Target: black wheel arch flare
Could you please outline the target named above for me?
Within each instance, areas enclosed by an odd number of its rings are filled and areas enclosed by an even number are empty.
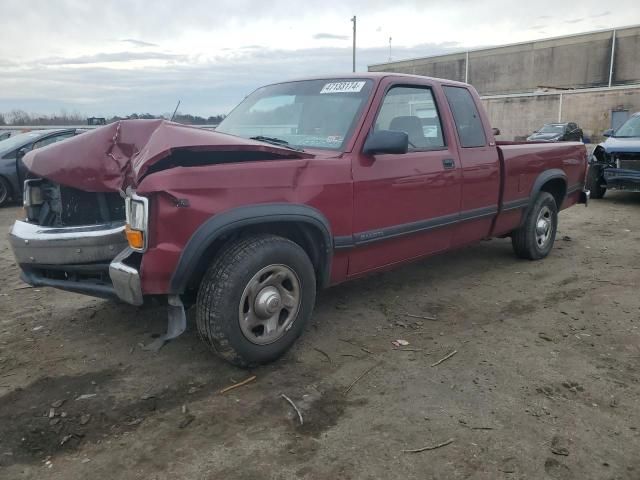
[[[183,250],[170,281],[170,294],[181,294],[185,292],[191,279],[201,265],[201,261],[205,256],[207,251],[216,241],[241,229],[273,223],[291,223],[311,227],[320,234],[323,244],[320,249],[318,263],[318,285],[324,287],[328,285],[330,276],[333,247],[330,225],[325,216],[319,210],[307,205],[283,203],[266,203],[239,207],[214,215],[196,229],[188,241]]]

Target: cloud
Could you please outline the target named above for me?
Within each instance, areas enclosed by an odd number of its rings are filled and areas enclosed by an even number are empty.
[[[140,40],[134,39],[128,38],[130,39],[122,39],[119,41],[129,43],[135,46],[142,47],[157,47],[160,45],[153,43],[147,42]]]
[[[323,39],[338,40],[346,40],[350,38],[348,35],[342,35],[320,32],[322,33],[317,33],[313,35],[313,38],[317,40]]]
[[[0,113],[17,108],[36,113],[49,113],[65,109],[93,116],[125,115],[135,112],[147,112],[161,114],[170,111],[178,99],[182,101],[181,108],[185,112],[205,116],[227,113],[250,92],[262,85],[295,78],[343,74],[351,71],[351,47],[320,47],[292,50],[260,48],[235,51],[233,56],[227,58],[222,52],[217,56],[199,62],[190,57],[174,60],[174,56],[168,56],[171,60],[140,69],[129,63],[118,69],[110,68],[109,62],[94,62],[105,59],[105,53],[75,60],[75,68],[69,68],[68,60],[53,62],[35,61],[0,77],[0,91],[12,91],[12,98],[0,97]],[[411,47],[394,47],[394,58],[410,58],[451,52],[453,48],[437,43],[426,43]],[[357,71],[365,72],[369,64],[385,62],[388,58],[388,46],[357,49]],[[126,52],[107,56],[109,60],[118,61],[146,54]]]
[[[606,11],[596,14],[590,16],[589,18],[597,18],[611,15],[612,12],[610,11]]]
[[[116,52],[112,53],[95,53],[97,54],[68,58],[58,57],[54,57],[38,60],[35,62],[44,65],[75,65],[96,64],[122,62],[147,61],[147,60],[184,61],[189,57],[185,55],[156,52]]]
[[[555,0],[537,0],[536,9],[542,17],[507,0],[429,2],[422,0],[306,0],[303,9],[291,9],[291,0],[242,0],[212,2],[208,0],[163,0],[150,9],[148,0],[105,0],[90,2],[71,0],[29,0],[29,9],[23,0],[1,0],[3,19],[20,18],[20,22],[4,21],[1,30],[5,38],[20,38],[18,51],[14,42],[0,42],[0,112],[20,108],[38,113],[49,113],[64,108],[98,116],[144,111],[159,113],[171,110],[178,98],[183,100],[183,110],[202,115],[224,113],[253,89],[263,84],[304,76],[327,75],[351,71],[351,16],[358,15],[357,70],[365,71],[367,65],[385,62],[389,58],[388,37],[393,37],[393,58],[399,60],[474,48],[484,45],[529,41],[544,35],[558,36],[596,28],[600,23],[610,27],[640,22],[637,0],[616,0],[615,7],[602,4],[602,0],[582,0],[579,13],[573,3],[559,3]],[[563,23],[568,19],[576,24]]]
[[[584,18],[576,18],[578,19],[573,19],[564,21],[564,23],[569,24],[574,24],[585,21],[584,20]]]

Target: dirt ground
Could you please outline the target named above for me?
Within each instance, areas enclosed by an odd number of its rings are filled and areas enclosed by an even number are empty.
[[[49,289],[24,288],[4,234],[0,248],[0,478],[283,479],[640,479],[640,195],[617,193],[561,213],[557,245],[548,259],[537,262],[515,260],[508,240],[495,240],[386,273],[333,288],[320,294],[313,321],[294,348],[279,362],[248,372],[230,366],[214,357],[198,339],[194,328],[155,354],[139,348],[166,327],[163,309],[141,309]],[[6,231],[18,213],[18,208],[0,209],[0,231]],[[222,395],[220,389],[252,376],[257,380]],[[287,395],[301,411],[304,424],[282,396]],[[452,440],[446,445],[414,454],[403,450],[437,446]],[[397,338],[410,342],[399,349],[390,343]],[[436,362],[456,350],[455,354],[434,367]],[[436,316],[436,321],[408,316]]]

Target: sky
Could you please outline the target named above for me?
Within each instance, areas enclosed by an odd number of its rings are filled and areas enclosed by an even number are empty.
[[[134,112],[160,114],[172,111],[179,99],[181,112],[204,116],[225,114],[254,89],[265,84],[306,76],[347,73],[352,70],[352,16],[357,15],[357,71],[366,71],[368,65],[390,60],[389,40],[391,36],[391,59],[398,60],[628,25],[640,24],[639,0],[584,0],[580,2],[489,0],[211,0],[207,1],[191,0],[0,0],[0,113],[20,109],[30,113],[51,114],[64,111],[96,116],[126,115]]]

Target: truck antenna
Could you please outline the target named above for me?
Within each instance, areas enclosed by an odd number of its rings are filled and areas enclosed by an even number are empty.
[[[181,102],[179,99],[172,115],[170,119],[170,121],[174,121],[173,120],[176,114],[178,109]]]

